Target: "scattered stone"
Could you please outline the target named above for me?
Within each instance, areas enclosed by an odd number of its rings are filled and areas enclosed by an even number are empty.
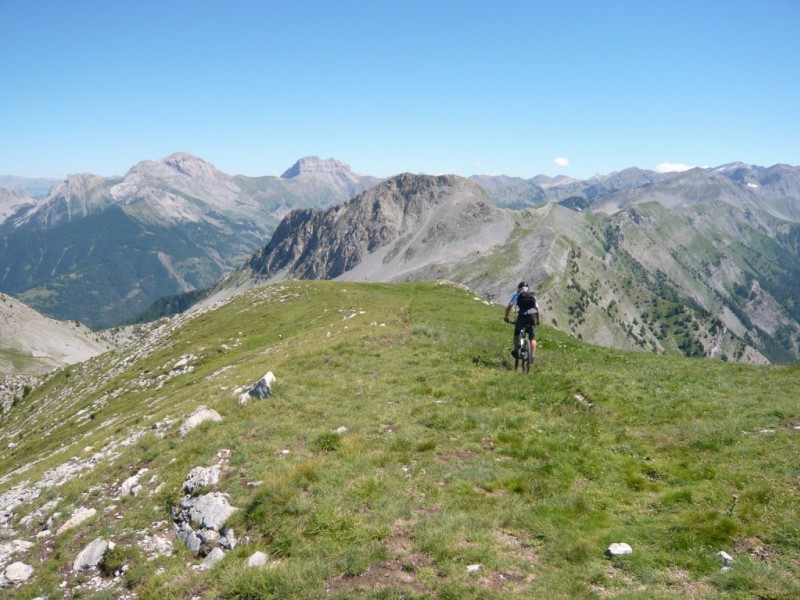
[[[724,551],[719,551],[716,556],[722,561],[723,566],[728,567],[732,565],[734,561],[733,557]]]
[[[213,409],[208,409],[204,406],[199,406],[195,411],[183,424],[179,429],[179,434],[182,438],[199,425],[207,421],[219,422],[222,421],[222,417]]]
[[[96,568],[102,561],[107,550],[115,548],[113,543],[98,537],[79,553],[73,564],[73,571],[82,571]]]
[[[31,542],[23,540],[15,540],[0,544],[0,565],[7,563],[11,556],[15,554],[27,552],[34,544]]]
[[[633,553],[633,551],[630,545],[626,543],[613,543],[606,549],[606,555],[610,557],[620,556]]]
[[[125,480],[120,487],[120,491],[119,493],[120,497],[131,496],[129,495],[136,496],[144,489],[139,483],[140,478],[150,470],[146,468],[143,468],[135,475]]]
[[[478,563],[478,564],[467,565],[467,572],[469,573],[473,573],[479,571],[483,566],[482,564]]]
[[[238,542],[237,538],[235,536],[233,529],[227,528],[227,527],[222,530],[222,536],[220,537],[219,544],[224,547],[232,551],[236,546]]]
[[[270,371],[251,387],[247,392],[240,395],[239,398],[239,405],[245,405],[250,398],[264,399],[272,396],[272,385],[276,379],[273,373]]]
[[[204,528],[211,529],[218,531],[222,528],[227,520],[237,509],[229,504],[227,495],[219,492],[214,492],[194,498],[187,498],[181,504],[181,508],[188,510],[190,520]]]
[[[151,556],[168,556],[172,554],[173,550],[173,544],[169,539],[156,535],[151,535],[144,538],[140,541],[140,546],[144,552]]]
[[[335,431],[338,435],[342,435],[348,432],[348,428],[343,426],[339,426]]]
[[[176,534],[176,539],[182,541],[189,551],[190,550],[195,556],[200,553],[202,545],[202,540],[188,523],[183,522],[179,525],[176,525],[177,529]]]
[[[255,553],[248,558],[247,565],[249,567],[261,567],[267,564],[269,558],[268,555],[260,551],[256,551]]]
[[[60,534],[83,523],[94,516],[97,511],[93,508],[79,507],[66,522],[59,527],[56,533]],[[47,530],[52,529],[52,523],[49,519],[46,526]]]
[[[206,546],[210,547],[218,543],[221,537],[220,533],[211,529],[202,529],[196,533],[197,535]]]
[[[215,548],[207,555],[202,564],[202,569],[210,569],[223,559],[225,555],[224,551],[220,548]]]
[[[207,468],[198,466],[192,469],[189,473],[186,480],[183,485],[183,490],[187,493],[191,494],[196,490],[203,487],[217,485],[219,481],[220,471],[219,466],[214,466]]]
[[[23,583],[29,579],[33,572],[33,568],[25,563],[19,562],[15,562],[7,567],[0,578],[0,587],[9,587]]]

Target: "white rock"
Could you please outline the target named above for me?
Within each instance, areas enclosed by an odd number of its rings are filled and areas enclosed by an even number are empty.
[[[255,553],[248,558],[247,565],[249,567],[259,567],[263,566],[267,563],[268,559],[268,555],[260,551],[256,551]]]
[[[204,569],[210,569],[224,558],[225,554],[223,550],[217,547],[208,554],[204,560],[202,565]]]
[[[222,528],[227,520],[238,508],[231,506],[226,495],[218,492],[215,492],[194,498],[185,499],[181,504],[181,508],[188,509],[189,518],[201,527],[218,531]]]
[[[182,437],[201,424],[207,421],[219,422],[223,419],[217,412],[212,409],[208,409],[204,406],[199,406],[195,411],[183,424],[179,429],[179,435]]]
[[[339,426],[335,431],[336,434],[342,435],[348,432],[348,428],[343,426]]]
[[[730,566],[734,562],[734,558],[730,555],[724,551],[718,551],[717,556],[722,562],[724,566]]]
[[[484,566],[481,563],[477,564],[467,565],[467,572],[469,573],[473,573],[478,571]]]
[[[97,511],[93,508],[79,507],[66,522],[59,527],[56,533],[60,534],[83,523],[95,515]]]
[[[3,556],[9,556],[16,553],[25,552],[31,548],[34,544],[31,542],[24,540],[15,540],[0,544],[0,561]]]
[[[106,541],[101,538],[96,538],[78,554],[73,564],[73,570],[76,571],[88,570],[97,567],[102,561],[107,550],[114,547],[112,543]]]
[[[633,553],[631,546],[626,543],[612,543],[606,551],[606,556],[619,556]]]
[[[186,480],[183,485],[183,490],[190,494],[202,487],[215,485],[219,483],[220,470],[219,466],[215,465],[208,468],[198,466],[192,469],[189,473]]]
[[[25,563],[19,562],[15,562],[8,566],[4,571],[3,576],[8,583],[12,585],[16,585],[27,581],[33,573],[33,568]]]
[[[135,475],[125,480],[120,487],[119,495],[123,497],[131,495],[135,496],[142,490],[142,486],[139,485],[139,480],[150,469],[143,468]]]
[[[148,554],[158,556],[168,556],[172,554],[173,550],[173,545],[170,540],[158,535],[150,535],[141,540],[139,544],[142,549]]]

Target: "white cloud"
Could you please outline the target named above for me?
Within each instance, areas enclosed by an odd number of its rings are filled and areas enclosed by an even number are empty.
[[[554,159],[554,163],[558,166],[561,167],[568,167],[570,163],[569,164],[569,159],[564,157],[558,157]]]
[[[655,170],[660,173],[679,172],[686,171],[695,167],[679,163],[671,163],[665,162],[657,165]]]

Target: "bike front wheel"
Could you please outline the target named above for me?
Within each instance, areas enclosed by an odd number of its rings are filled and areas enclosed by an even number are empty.
[[[523,343],[524,353],[522,359],[522,372],[527,374],[530,370],[532,359],[532,351],[531,342],[526,336],[522,343]]]

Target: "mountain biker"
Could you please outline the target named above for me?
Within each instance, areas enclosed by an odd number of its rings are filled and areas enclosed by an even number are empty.
[[[523,330],[527,331],[531,340],[531,360],[535,359],[536,351],[536,345],[535,332],[536,326],[539,322],[539,309],[538,304],[534,295],[530,290],[527,282],[523,281],[518,284],[517,291],[513,294],[508,303],[505,310],[504,321],[510,324],[509,315],[513,307],[518,307],[514,330],[514,344],[511,356],[518,357],[517,353],[520,335]]]

